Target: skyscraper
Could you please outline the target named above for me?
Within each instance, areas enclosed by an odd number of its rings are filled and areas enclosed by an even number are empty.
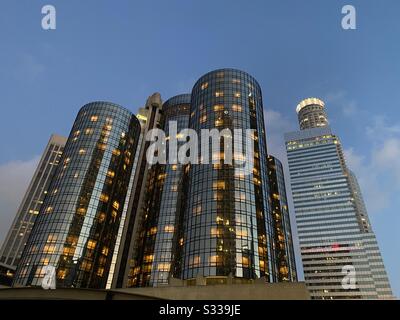
[[[141,242],[138,236],[142,230],[142,220],[145,218],[144,213],[146,206],[147,195],[149,194],[149,177],[151,167],[147,161],[147,151],[151,143],[144,138],[151,129],[160,128],[162,101],[160,93],[154,93],[148,98],[144,107],[139,109],[137,116],[141,125],[141,131],[137,153],[136,165],[132,173],[134,179],[130,193],[126,216],[123,217],[124,223],[120,229],[121,236],[118,240],[118,252],[115,252],[114,258],[115,262],[110,273],[108,287],[117,288],[131,286],[134,277],[132,277],[133,267],[136,263],[136,258],[141,249],[139,246]]]
[[[200,137],[201,129],[231,129],[254,129],[254,168],[250,175],[245,174],[232,165],[221,162],[207,165],[199,164],[189,165],[185,185],[187,192],[182,222],[182,236],[180,244],[181,268],[176,276],[183,279],[195,281],[198,276],[205,277],[207,284],[224,283],[229,275],[241,282],[263,277],[270,283],[277,280],[276,268],[272,246],[273,236],[272,224],[268,201],[267,154],[261,88],[254,78],[245,72],[233,69],[219,69],[203,75],[195,84],[192,90],[189,128],[194,129]],[[206,142],[205,147],[209,149],[210,154],[223,151],[223,149],[214,150]],[[203,140],[199,144],[199,149],[205,146]],[[234,152],[234,159],[242,157]],[[244,150],[250,154],[251,150]]]
[[[268,175],[270,203],[274,233],[274,244],[275,258],[277,266],[277,271],[278,281],[297,281],[297,275],[291,228],[290,218],[288,204],[283,167],[282,163],[275,157],[271,155],[268,155]]]
[[[301,102],[296,109],[299,117],[300,131],[287,133],[285,137],[293,197],[305,279],[312,298],[316,299],[377,298],[391,298],[391,291],[375,237],[370,225],[357,181],[346,165],[341,144],[339,138],[333,134],[329,126],[322,100],[311,98]]]
[[[168,284],[169,278],[173,270],[174,259],[176,255],[176,250],[180,216],[181,212],[179,206],[179,201],[182,194],[183,164],[157,164],[152,166],[149,175],[147,188],[145,198],[144,209],[142,213],[143,217],[140,222],[139,231],[137,235],[138,247],[133,256],[133,263],[130,267],[129,286],[156,286],[162,284]],[[190,104],[190,94],[182,94],[169,99],[163,104],[162,109],[163,118],[162,125],[163,130],[168,134],[170,127],[170,123],[176,122],[177,133],[189,126]],[[178,147],[183,142],[177,142]],[[169,150],[167,146],[167,155]]]
[[[93,102],[82,107],[77,116],[67,142],[59,165],[51,182],[30,237],[24,250],[15,276],[14,285],[39,285],[43,276],[43,266],[50,265],[56,267],[57,287],[105,288],[111,264],[121,219],[126,208],[125,202],[128,191],[138,141],[140,134],[140,125],[138,120],[131,112],[116,104],[105,102]]]
[[[66,142],[66,138],[56,135],[52,135],[44,151],[25,194],[12,224],[0,251],[0,266],[9,270],[11,274],[14,272],[19,262],[23,250],[31,231],[48,190],[50,183],[60,159]]]
[[[254,169],[247,175],[234,165],[223,163],[223,156],[218,163],[183,164],[156,164],[151,166],[145,179],[144,200],[140,205],[143,209],[137,211],[132,253],[130,260],[127,286],[156,286],[169,284],[172,278],[182,280],[189,284],[213,284],[247,282],[263,277],[267,282],[293,281],[297,279],[282,166],[279,161],[271,157],[268,164],[261,90],[255,79],[245,72],[232,69],[220,69],[209,73],[200,78],[193,87],[192,94],[174,96],[162,105],[160,125],[167,135],[167,142],[172,140],[170,129],[173,121],[177,121],[177,137],[182,129],[193,129],[200,137],[203,129],[216,129],[220,133],[225,129],[254,129]],[[222,138],[215,147],[210,141],[198,141],[199,150],[207,148],[210,154],[225,152]],[[271,192],[280,197],[278,202],[273,202],[276,208],[272,211]],[[244,157],[236,152],[235,145],[234,158]],[[177,148],[181,146],[183,141],[177,141]],[[170,154],[168,142],[166,153]],[[252,150],[243,150],[250,154]]]

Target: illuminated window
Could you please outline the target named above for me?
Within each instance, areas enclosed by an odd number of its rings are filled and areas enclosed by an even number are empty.
[[[213,108],[215,112],[222,111],[224,110],[224,106],[222,105],[214,105],[214,108]]]
[[[79,136],[80,132],[80,130],[76,130],[73,134],[74,138],[75,137]]]
[[[102,250],[102,254],[106,256],[108,256],[109,250],[109,248],[105,246],[104,246]]]
[[[96,274],[98,274],[96,275],[102,277],[104,272],[104,267],[99,267]]]
[[[237,229],[236,232],[236,236],[239,237],[247,237],[248,235],[248,233],[246,229]]]
[[[223,234],[222,229],[216,228],[218,227],[214,227],[212,228],[211,228],[210,232],[212,237],[221,237]]]
[[[247,257],[242,257],[242,263],[243,267],[249,267],[249,258]]]
[[[234,95],[235,98],[240,98],[241,96],[240,92],[236,92]]]
[[[215,119],[215,126],[218,127],[223,125],[224,123],[225,122],[221,119],[217,119],[216,121]]]
[[[51,206],[49,206],[45,209],[45,213],[52,213],[53,211],[53,207]]]
[[[200,123],[202,123],[206,122],[207,118],[207,116],[206,115],[202,115],[204,116],[200,117]]]
[[[148,232],[149,235],[153,235],[157,233],[157,227],[152,227]]]
[[[225,186],[225,181],[214,181],[213,184],[213,189],[222,190],[224,190],[226,185]]]
[[[212,266],[221,265],[223,262],[222,256],[216,255],[214,255],[209,257],[209,262],[210,266]]]
[[[63,250],[63,255],[68,256],[73,256],[75,252],[75,248],[73,247],[65,247]]]
[[[47,243],[55,243],[57,239],[57,235],[51,234],[50,234],[47,239]]]
[[[113,208],[117,210],[119,209],[120,205],[118,201],[114,201],[113,204]]]
[[[115,174],[115,172],[111,170],[110,169],[107,173],[107,176],[111,178],[114,178]]]
[[[93,134],[93,130],[94,131],[92,128],[89,128],[85,129],[85,135],[89,135]]]
[[[232,107],[232,111],[236,112],[240,112],[242,111],[242,107],[241,105],[233,104]]]
[[[77,212],[78,215],[82,215],[82,216],[86,214],[86,208],[79,208],[78,207]]]
[[[104,212],[100,212],[98,218],[98,219],[100,223],[104,222],[106,218],[106,214]]]
[[[66,278],[66,273],[67,275],[66,269],[58,269],[57,274],[57,278],[62,280]]]
[[[91,115],[90,121],[93,122],[97,122],[98,120],[98,116],[97,115],[93,115],[92,117]]]
[[[201,85],[201,90],[203,90],[207,88],[208,86],[208,82],[206,82]]]
[[[169,271],[170,269],[170,263],[162,263],[158,264],[158,268],[157,266],[158,271]]]
[[[167,225],[164,227],[164,231],[168,233],[173,233],[174,231],[174,225]]]
[[[193,256],[190,262],[190,266],[192,267],[196,267],[200,266],[200,262],[201,262],[200,256]]]
[[[115,156],[119,156],[121,153],[119,149],[114,149],[112,152],[113,155]]]
[[[89,239],[91,240],[88,240],[87,245],[87,249],[91,250],[95,249],[97,242],[98,241],[93,240]]]
[[[157,178],[158,180],[162,180],[165,179],[166,175],[166,173],[161,173],[163,174],[159,174]]]
[[[224,92],[220,91],[216,91],[218,92],[215,92],[215,97],[223,97],[224,96]]]
[[[216,163],[218,164],[213,164],[213,169],[218,170],[220,170],[222,166],[220,163]]]
[[[80,155],[84,155],[86,152],[86,150],[84,149],[80,149],[79,152]]]
[[[154,255],[145,255],[144,257],[144,261],[145,263],[149,263],[153,261],[154,257]]]
[[[47,245],[47,244],[44,246],[43,253],[48,254],[54,254],[56,250],[56,246],[54,245]]]
[[[109,197],[108,195],[103,193],[103,194],[100,195],[100,201],[104,202],[108,202],[109,201]]]

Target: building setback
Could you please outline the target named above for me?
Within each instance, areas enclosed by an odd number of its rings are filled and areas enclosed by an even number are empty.
[[[19,207],[16,215],[0,251],[0,266],[8,270],[9,275],[12,276],[16,269],[24,248],[48,190],[50,183],[60,159],[67,139],[58,135],[52,135],[43,153],[29,185],[27,190]]]
[[[315,97],[301,101],[297,108],[301,130],[296,132],[287,133],[285,137],[293,198],[305,279],[312,299],[360,299],[391,298],[392,294],[374,234],[371,228],[358,184],[354,175],[347,167],[339,138],[333,134],[327,120],[323,102]]]

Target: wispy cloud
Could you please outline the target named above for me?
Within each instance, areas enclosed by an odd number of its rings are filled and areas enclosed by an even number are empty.
[[[378,213],[387,208],[390,203],[389,199],[395,199],[400,189],[400,124],[396,123],[391,123],[383,116],[377,116],[372,118],[372,124],[366,128],[366,135],[369,140],[371,148],[369,153],[364,156],[359,153],[353,148],[345,150],[348,166],[357,174],[368,208],[371,213]]]
[[[350,117],[356,115],[359,111],[359,109],[358,104],[356,100],[349,97],[345,91],[338,91],[336,92],[327,94],[325,98],[325,102],[331,106],[339,109],[345,117]]]

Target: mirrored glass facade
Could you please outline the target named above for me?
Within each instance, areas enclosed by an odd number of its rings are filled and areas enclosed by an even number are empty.
[[[0,251],[0,265],[11,270],[15,271],[23,251],[25,245],[28,239],[37,216],[42,205],[45,197],[48,192],[48,189],[56,168],[59,163],[67,139],[58,135],[52,135],[41,158],[24,197],[2,247]]]
[[[34,226],[25,248],[15,277],[14,286],[27,285],[40,285],[44,266],[51,265],[56,267],[57,287],[105,288],[121,217],[123,211],[140,131],[140,123],[131,112],[116,104],[105,102],[93,102],[82,107],[77,116],[65,147],[64,152]]]
[[[180,215],[180,197],[185,190],[182,190],[183,168],[183,164],[169,164],[165,165],[157,164],[152,166],[148,176],[148,186],[145,197],[143,217],[139,231],[139,240],[138,248],[135,259],[135,264],[131,266],[129,286],[156,286],[162,284],[168,284],[168,279],[172,271],[178,239],[178,235]],[[177,133],[188,127],[190,110],[190,94],[183,94],[171,98],[164,103],[162,107],[163,120],[162,125],[163,130],[168,134],[171,122],[176,122]],[[183,143],[179,141],[177,144],[179,148]],[[169,152],[169,145],[167,145],[167,155]]]
[[[297,276],[292,236],[288,203],[287,199],[284,173],[282,163],[276,158],[274,156],[268,155],[268,175],[270,198],[272,218],[274,233],[274,240],[275,258],[277,266],[277,271],[278,281],[297,281]]]
[[[289,133],[285,135],[293,198],[305,279],[310,294],[313,299],[368,299],[391,298],[391,290],[373,231],[370,225],[359,187],[355,177],[349,170],[346,164],[340,140],[326,124],[315,123],[312,127]],[[351,271],[351,275],[354,286],[347,286],[348,282],[343,282],[347,273]]]
[[[200,137],[201,129],[242,129],[254,129],[254,168],[251,174],[245,175],[233,165],[224,164],[222,160],[217,164],[195,164],[188,166],[186,185],[187,195],[182,223],[182,237],[180,241],[180,265],[175,276],[183,279],[193,279],[199,276],[207,277],[207,284],[223,283],[228,275],[237,279],[248,280],[265,276],[268,281],[276,281],[276,269],[273,265],[272,236],[272,223],[268,207],[267,156],[261,89],[256,80],[245,72],[233,69],[220,69],[206,74],[197,81],[192,90],[189,128],[194,129]],[[212,150],[210,144],[209,154],[223,150],[222,138],[219,150]],[[201,146],[199,140],[199,151]]]

